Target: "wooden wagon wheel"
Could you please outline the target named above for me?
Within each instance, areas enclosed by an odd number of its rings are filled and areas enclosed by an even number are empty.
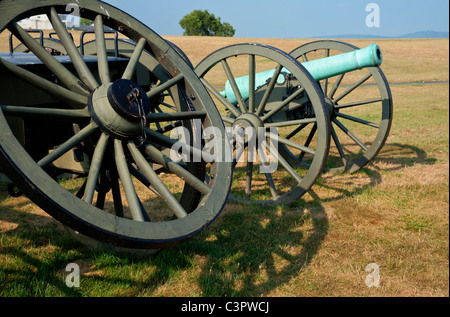
[[[80,16],[94,21],[97,46],[97,58],[86,58],[80,55],[59,15],[66,14],[70,1],[54,0],[38,2],[3,0],[0,4],[0,31],[8,29],[35,54],[35,60],[51,74],[46,76],[29,72],[26,65],[14,60],[14,56],[0,55],[1,74],[21,81],[48,95],[46,101],[36,100],[19,103],[4,91],[0,95],[0,166],[2,171],[33,201],[52,216],[70,228],[88,237],[110,245],[133,249],[158,249],[178,243],[196,235],[216,219],[226,202],[231,181],[231,163],[219,160],[213,155],[193,146],[189,138],[183,143],[167,135],[179,126],[189,132],[213,127],[216,131],[225,133],[223,122],[210,96],[192,69],[168,43],[143,24],[121,11],[100,1],[78,0]],[[53,57],[16,24],[20,20],[38,14],[47,14],[69,56]],[[11,117],[45,121],[49,135],[58,140],[57,144],[45,144],[44,148],[24,142],[14,131]],[[81,144],[85,173],[80,172],[79,183],[73,188],[65,188],[65,184],[55,181],[55,177],[67,170],[57,167],[58,159],[71,154]],[[108,56],[103,33],[104,25],[112,28],[137,43],[129,59],[120,58],[111,60]],[[139,80],[137,70],[141,65],[140,58],[144,51],[151,56],[145,66],[149,74],[146,80]],[[159,106],[161,92],[171,99],[170,110],[155,113],[150,110]],[[71,135],[57,129],[63,122],[71,127],[76,122],[82,130]],[[175,146],[185,154],[178,163],[166,154]],[[212,137],[214,142],[224,147],[224,139]],[[158,174],[154,169],[155,164],[160,166],[165,172]],[[210,182],[204,181],[205,175],[209,176]]]
[[[230,130],[230,139],[233,143],[234,157],[234,178],[230,198],[239,202],[253,202],[261,204],[288,204],[296,201],[311,188],[322,171],[329,148],[329,119],[322,92],[310,75],[298,62],[289,55],[275,48],[259,44],[239,44],[223,48],[211,54],[198,64],[195,71],[211,94],[215,98],[225,124]],[[299,164],[291,165],[278,152],[280,147],[286,147],[294,151],[304,150],[308,153]],[[304,147],[308,135],[305,130],[294,139],[290,137],[296,127],[312,122],[318,137]],[[236,84],[236,79],[248,86],[248,96],[243,94]],[[271,72],[263,84],[255,80],[263,72]],[[248,135],[247,130],[254,131],[252,136]],[[223,91],[227,86],[229,93]]]
[[[393,103],[389,85],[380,67],[370,67],[358,70],[331,78],[323,80],[321,84],[327,102],[331,109],[331,123],[332,145],[326,166],[326,170],[335,170],[355,172],[370,163],[383,147],[388,137],[393,119]],[[303,45],[294,50],[290,54],[301,62],[305,62],[338,54],[354,51],[357,47],[347,43],[331,40],[320,40]],[[284,157],[291,162],[297,160],[297,156],[287,153]]]

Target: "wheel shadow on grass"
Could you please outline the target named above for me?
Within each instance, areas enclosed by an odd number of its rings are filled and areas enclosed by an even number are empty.
[[[324,173],[321,178],[318,179],[317,184],[327,189],[340,192],[340,195],[333,197],[331,200],[336,200],[344,197],[353,196],[361,193],[368,188],[374,187],[383,181],[383,174],[404,169],[404,168],[411,167],[417,164],[422,165],[432,165],[436,163],[437,159],[428,156],[425,151],[415,146],[405,144],[393,143],[391,144],[386,144],[380,153],[368,165],[353,173],[340,172],[332,171],[328,173]],[[326,199],[325,202],[331,199]]]
[[[369,164],[380,171],[382,170],[376,166],[379,165],[383,165],[383,171],[393,171],[413,166],[416,164],[427,165],[432,165],[436,163],[437,159],[429,156],[426,151],[415,146],[406,144],[394,143],[387,143],[380,152],[374,159],[373,164]]]
[[[265,207],[254,205],[245,205],[229,204],[216,222],[199,236],[179,247],[196,258],[202,268],[198,278],[198,284],[204,297],[251,297],[268,295],[272,290],[285,283],[298,274],[308,265],[317,253],[328,231],[328,219],[325,211],[319,200],[304,206],[297,204],[289,206]]]
[[[273,295],[274,291],[302,273],[308,279],[308,267],[318,253],[328,233],[330,225],[329,212],[324,204],[341,200],[345,197],[355,197],[374,187],[382,182],[383,172],[393,171],[417,164],[434,164],[436,160],[428,157],[426,152],[414,146],[398,144],[389,144],[372,165],[368,166],[353,174],[328,175],[321,178],[308,194],[312,200],[302,198],[295,203],[288,206],[266,207],[255,205],[244,205],[228,204],[225,210],[217,221],[201,235],[181,246],[184,254],[191,254],[201,258],[202,271],[197,279],[204,296],[219,297],[251,297]],[[291,293],[282,296],[299,296]]]

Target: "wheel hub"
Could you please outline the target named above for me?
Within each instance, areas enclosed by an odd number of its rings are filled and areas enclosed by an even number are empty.
[[[139,85],[130,80],[120,79],[111,84],[103,85],[96,89],[91,95],[89,101],[89,110],[93,119],[106,134],[123,139],[130,139],[143,133],[143,125],[146,116],[150,111],[151,108],[150,101],[145,92]]]
[[[334,118],[335,114],[335,104],[329,97],[325,97],[325,103],[327,112],[328,111],[330,119]]]
[[[237,118],[233,124],[233,131],[240,133],[240,132],[245,133],[245,142],[249,141],[247,139],[249,135],[253,135],[258,136],[258,134],[259,128],[263,128],[264,127],[264,123],[259,116],[253,113],[244,113]],[[250,129],[250,131],[247,130]]]

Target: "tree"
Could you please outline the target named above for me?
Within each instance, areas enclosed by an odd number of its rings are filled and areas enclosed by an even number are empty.
[[[89,26],[93,24],[93,21],[90,20],[86,18],[81,18],[80,21],[80,26]]]
[[[200,10],[195,10],[189,14],[185,15],[179,23],[181,27],[185,30],[183,35],[192,36],[214,36],[233,37],[235,33],[235,29],[228,23],[222,23],[220,17],[216,18],[214,14],[210,14],[207,10],[202,11]]]

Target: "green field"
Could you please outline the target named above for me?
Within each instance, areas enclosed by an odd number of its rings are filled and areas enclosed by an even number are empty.
[[[64,228],[25,197],[10,198],[4,186],[0,192],[0,297],[22,297],[75,296],[90,297],[119,296],[178,297],[182,296],[203,297],[217,296],[264,297],[354,297],[380,296],[385,297],[449,297],[449,83],[425,85],[421,81],[449,81],[449,39],[423,40],[377,40],[384,54],[383,70],[391,83],[414,82],[415,84],[391,86],[394,103],[394,120],[390,136],[382,151],[371,165],[354,174],[324,174],[307,194],[293,205],[265,208],[228,203],[221,215],[207,230],[185,243],[164,250],[152,256],[133,257],[104,252],[89,251],[72,238]],[[187,37],[167,37],[183,50],[195,65],[206,55],[223,46],[240,42],[260,42],[288,51],[308,41],[291,39],[226,39]],[[66,284],[66,265],[77,263],[81,270],[80,288],[69,288]],[[380,269],[380,287],[368,287],[365,282],[368,274],[366,267],[374,262]],[[355,40],[351,43],[363,47],[372,41]]]

